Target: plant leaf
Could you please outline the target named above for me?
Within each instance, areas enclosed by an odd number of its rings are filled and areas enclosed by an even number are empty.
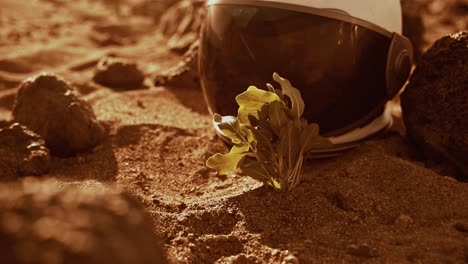
[[[257,161],[252,159],[247,159],[249,160],[245,160],[240,166],[240,170],[241,169],[243,174],[251,177],[255,179],[259,180],[263,182],[267,182],[270,181],[271,176],[268,172],[268,171],[263,168],[260,162]]]
[[[241,170],[244,175],[249,176],[260,181],[268,183],[272,187],[277,190],[282,190],[282,186],[278,181],[276,178],[278,176],[274,174],[272,174],[268,171],[275,171],[270,167],[272,166],[264,165],[256,160],[250,159],[244,159],[240,167]]]
[[[304,112],[305,106],[303,99],[302,99],[300,91],[292,86],[289,80],[283,78],[276,73],[273,74],[273,79],[281,85],[283,95],[286,95],[291,101],[291,110],[293,114],[296,118],[300,119],[302,116]]]
[[[231,148],[230,153],[233,154],[244,154],[249,152],[250,148],[248,144],[243,144],[241,145],[235,145]]]
[[[255,136],[253,132],[253,128],[250,126],[241,124],[240,126],[241,128],[241,132],[243,135],[246,142],[252,145],[254,145],[256,144],[256,140]]]
[[[330,140],[324,137],[318,136],[317,137],[313,137],[307,144],[304,148],[304,153],[308,152],[312,150],[317,150],[330,148],[333,144]]]
[[[319,133],[319,128],[318,124],[313,123],[306,126],[301,133],[300,138],[300,143],[302,147],[302,152],[305,153],[312,150],[317,149],[321,149],[328,148],[333,145],[331,141],[328,139],[320,136]]]
[[[278,101],[277,101],[270,103],[269,112],[269,123],[274,133],[278,136],[280,136],[280,131],[283,126],[287,123],[288,119],[288,118],[285,112],[285,107],[283,103]]]
[[[221,132],[223,136],[230,139],[232,143],[236,145],[239,144],[245,143],[246,139],[247,141],[246,135],[247,137],[246,132],[242,129],[238,119],[236,117],[230,116],[225,116],[223,117],[218,114],[214,114],[213,120],[216,127],[217,126]]]
[[[294,167],[300,155],[301,150],[299,142],[300,138],[300,132],[298,128],[289,120],[285,126],[281,128],[279,144],[278,145],[278,154],[279,158],[278,159],[280,163],[281,175],[288,175],[289,170]]]
[[[269,122],[269,112],[270,104],[265,104],[258,112],[258,119],[256,119],[256,130],[257,130],[270,141],[273,140],[273,133],[274,133]],[[280,102],[278,101],[273,101],[276,102]]]
[[[259,129],[255,129],[257,130],[253,130],[253,132],[257,141],[255,146],[257,153],[256,153],[259,159],[259,161],[264,163],[267,162],[271,164],[275,164],[276,162],[275,150],[270,140],[267,135],[265,135],[263,131]]]
[[[226,154],[216,154],[208,159],[206,163],[206,166],[212,169],[216,170],[219,175],[228,175],[228,174],[236,172],[241,161],[246,155],[245,153],[230,153]]]
[[[250,86],[247,91],[241,94],[236,97],[236,102],[238,103],[239,107],[238,113],[238,117],[241,123],[246,124],[250,124],[249,115],[256,117],[258,117],[258,111],[266,104],[270,103],[274,101],[280,101],[281,99],[274,93],[266,91],[259,89],[254,86]]]
[[[269,83],[266,84],[266,85],[269,91],[269,92],[276,93],[276,91],[274,87],[274,86]]]
[[[233,142],[233,146],[228,154],[216,154],[207,160],[206,165],[222,175],[236,172],[240,169],[244,174],[268,184],[278,191],[291,191],[301,180],[305,152],[315,149],[328,148],[332,143],[327,139],[319,135],[319,128],[317,124],[309,124],[302,116],[304,109],[304,103],[301,97],[300,91],[293,87],[290,82],[275,73],[272,77],[281,85],[281,89],[275,89],[272,85],[267,84],[269,91],[265,91],[252,86],[245,92],[236,97],[239,108],[237,117],[229,116],[225,117],[215,114],[214,123],[222,134]]]
[[[300,139],[300,143],[302,147],[303,152],[307,152],[308,151],[307,148],[308,145],[313,139],[314,138],[319,136],[319,127],[317,124],[313,123],[314,124],[310,124],[304,127],[301,133]]]

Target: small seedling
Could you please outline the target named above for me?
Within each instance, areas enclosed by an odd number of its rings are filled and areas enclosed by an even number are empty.
[[[228,154],[216,154],[208,159],[206,163],[208,167],[216,170],[219,175],[224,175],[239,172],[268,184],[278,191],[285,192],[292,190],[301,181],[304,154],[313,149],[322,149],[330,147],[332,143],[327,139],[319,135],[319,127],[316,123],[310,124],[302,117],[305,106],[299,90],[293,87],[289,81],[274,73],[272,78],[281,85],[281,89],[275,89],[271,84],[267,84],[268,91],[252,86],[235,98],[239,106],[237,117],[214,115],[214,122],[223,136],[229,139],[233,146]]]

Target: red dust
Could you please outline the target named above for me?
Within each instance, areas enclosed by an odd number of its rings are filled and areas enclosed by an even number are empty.
[[[107,126],[109,135],[101,144],[89,152],[70,158],[52,158],[50,172],[43,178],[54,178],[64,185],[74,184],[86,189],[90,181],[116,184],[134,194],[153,220],[154,236],[160,237],[169,263],[361,263],[365,261],[372,263],[462,263],[468,261],[467,231],[468,221],[468,186],[427,167],[422,163],[404,135],[391,131],[337,158],[307,162],[302,183],[291,193],[279,194],[252,179],[238,176],[218,177],[203,164],[214,153],[227,151],[226,146],[215,136],[200,88],[155,86],[147,79],[148,85],[135,90],[113,90],[92,81],[97,61],[106,56],[120,57],[138,63],[146,77],[166,71],[182,59],[166,45],[171,38],[163,35],[156,22],[162,14],[160,9],[142,17],[133,7],[144,2],[149,5],[157,1],[143,0],[122,1],[117,15],[115,9],[96,1],[37,0],[31,1],[2,0],[0,22],[0,120],[0,124],[8,124],[19,82],[43,71],[57,73],[71,83],[91,105],[98,120]],[[445,34],[456,32],[460,24],[455,15],[439,19],[440,12],[451,12],[419,0],[415,8],[425,7],[420,14],[426,25],[422,47]],[[129,40],[124,35],[110,32],[115,40],[104,44],[96,39],[96,29],[106,25],[124,23]],[[178,34],[177,38],[185,41],[194,35],[184,38]],[[173,50],[180,51],[181,47],[173,45]],[[435,3],[457,2],[440,0]],[[395,122],[401,124],[401,114]]]

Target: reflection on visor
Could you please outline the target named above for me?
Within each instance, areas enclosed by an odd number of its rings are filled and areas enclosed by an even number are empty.
[[[318,122],[323,132],[333,135],[343,133],[366,123],[380,115],[387,99],[385,90],[386,80],[385,70],[390,39],[371,30],[346,22],[310,14],[273,8],[232,5],[209,6],[201,44],[200,67],[202,82],[206,98],[211,111],[226,115],[236,115],[237,111],[235,96],[244,91],[248,86],[253,85],[264,88],[266,83],[271,81],[272,72],[276,72],[292,81],[295,87],[300,89],[306,105],[305,117],[311,122]]]

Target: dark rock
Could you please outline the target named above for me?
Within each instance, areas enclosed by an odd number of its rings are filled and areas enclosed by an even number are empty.
[[[20,175],[18,176],[39,176],[48,172],[50,165],[50,158],[49,151],[45,146],[44,140],[40,136],[29,130],[27,128],[16,123],[9,127],[0,129],[0,177]]]
[[[162,264],[166,262],[158,241],[153,232],[152,223],[140,205],[132,196],[127,193],[107,188],[98,183],[88,183],[81,186],[73,186],[63,187],[63,183],[59,183],[52,180],[41,181],[28,177],[19,184],[0,184],[0,246],[1,264],[42,263],[73,263],[114,263],[118,264],[143,263]]]
[[[443,38],[436,42],[422,57],[412,77],[406,90],[402,96],[402,108],[408,136],[425,151],[428,156],[432,158],[444,157],[458,167],[462,174],[461,179],[467,179],[468,171],[468,117],[468,36],[467,32],[461,32]]]
[[[454,228],[458,231],[464,233],[468,233],[468,223],[459,222],[454,225]]]
[[[145,77],[142,71],[138,68],[137,64],[126,59],[110,57],[102,58],[98,63],[97,68],[94,77],[94,81],[99,84],[113,88],[138,89],[142,87],[143,83]]]
[[[160,28],[163,34],[169,38],[168,45],[171,50],[180,53],[186,52],[195,41],[199,39],[199,34],[204,17],[205,11],[205,1],[199,0],[183,0],[174,5],[161,17],[160,24]]]
[[[153,79],[156,86],[166,86],[180,88],[200,88],[200,82],[197,63],[198,59],[198,52],[199,42],[195,41],[191,46],[188,51],[184,55],[183,60],[176,65],[176,66],[161,74],[156,75]]]
[[[355,244],[353,244],[349,245],[346,250],[347,254],[359,257],[363,257],[368,258],[376,257],[377,255],[374,249],[373,249],[368,245],[365,243],[357,245]]]
[[[101,142],[104,137],[105,130],[101,124],[97,121],[92,108],[89,104],[80,98],[75,90],[66,82],[62,79],[52,74],[42,74],[34,78],[29,79],[22,83],[18,92],[13,112],[13,117],[15,121],[26,126],[44,138],[46,145],[51,151],[53,155],[62,156],[71,156],[77,153],[87,151],[93,148]]]

